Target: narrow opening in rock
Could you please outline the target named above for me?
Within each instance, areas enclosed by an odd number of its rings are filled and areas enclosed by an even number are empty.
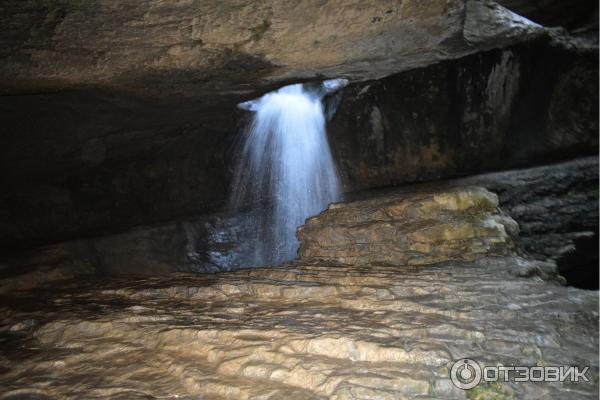
[[[574,248],[562,256],[557,260],[558,270],[560,274],[566,279],[568,285],[585,289],[599,290],[599,242],[598,229],[593,234],[579,238],[574,240]]]

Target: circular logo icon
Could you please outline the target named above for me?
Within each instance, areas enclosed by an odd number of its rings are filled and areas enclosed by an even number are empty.
[[[478,363],[471,359],[465,358],[455,362],[452,367],[450,373],[450,377],[454,385],[459,388],[465,390],[474,388],[480,383],[482,376],[482,370]]]

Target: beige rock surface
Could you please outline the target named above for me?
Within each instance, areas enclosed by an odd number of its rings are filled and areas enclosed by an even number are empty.
[[[497,196],[479,187],[438,188],[411,193],[398,193],[333,206],[300,229],[305,260],[270,269],[252,269],[216,274],[172,274],[154,277],[123,276],[114,280],[92,275],[39,288],[26,288],[3,294],[0,309],[0,399],[307,399],[401,399],[424,398],[463,399],[470,394],[454,387],[448,377],[453,361],[467,356],[485,365],[564,365],[589,366],[588,383],[503,383],[500,388],[484,386],[479,390],[501,391],[508,398],[595,398],[598,390],[598,292],[560,286],[532,276],[537,263],[514,255],[516,223],[497,209]]]
[[[52,86],[106,84],[152,90],[157,84],[164,90],[170,87],[191,92],[214,89],[244,91],[244,84],[255,84],[266,79],[286,79],[313,78],[319,75],[344,75],[353,79],[377,78],[408,69],[462,56],[477,50],[463,41],[466,4],[465,0],[389,1],[372,0],[362,1],[279,0],[270,2],[247,0],[208,1],[190,0],[177,1],[149,0],[130,2],[87,2],[68,0],[42,3],[32,0],[0,4],[0,87],[7,90]],[[491,21],[502,27],[501,36],[512,29],[500,21]],[[478,37],[478,28],[469,30],[469,38]],[[486,34],[486,46],[494,39],[493,35]],[[512,35],[508,42],[513,43],[522,40]]]
[[[48,399],[318,399],[345,399],[464,398],[468,394],[453,387],[447,375],[454,360],[468,356],[484,364],[527,365],[590,365],[590,384],[501,383],[508,398],[596,398],[598,389],[598,292],[556,286],[540,280],[515,277],[510,270],[527,267],[527,261],[516,257],[478,259],[475,263],[459,262],[404,268],[376,265],[348,266],[302,263],[271,269],[259,269],[209,275],[173,275],[164,277],[71,283],[54,290],[25,291],[3,298],[1,309],[0,387],[5,399],[41,398]]]
[[[422,189],[415,191],[384,195],[371,199],[346,203],[334,204],[321,214],[308,220],[297,232],[301,244],[299,254],[302,259],[334,260],[344,264],[362,264],[376,262],[398,265],[419,265],[452,260],[471,260],[479,255],[507,255],[516,248],[512,239],[518,235],[518,224],[498,209],[498,199],[496,195],[480,187]]]

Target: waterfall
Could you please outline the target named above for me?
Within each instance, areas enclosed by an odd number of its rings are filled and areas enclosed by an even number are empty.
[[[348,84],[345,79],[334,79],[315,85],[294,84],[266,94],[260,98],[239,104],[240,108],[253,112],[251,121],[244,132],[239,151],[239,158],[232,185],[231,206],[236,209],[250,205],[259,211],[253,213],[255,235],[250,263],[257,265],[273,265],[296,257],[298,246],[295,231],[309,217],[317,214],[325,209],[329,203],[338,201],[340,196],[340,183],[327,140],[325,128],[326,121],[323,103],[323,97]]]

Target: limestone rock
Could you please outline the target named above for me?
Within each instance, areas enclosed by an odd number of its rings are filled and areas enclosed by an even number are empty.
[[[524,39],[534,39],[541,36],[545,33],[544,28],[540,25],[505,8],[496,2],[488,0],[467,0],[466,7],[466,13],[464,29],[464,37],[467,42],[473,46],[496,47],[500,47],[517,42]]]
[[[130,4],[85,2],[63,0],[47,6],[35,1],[7,2],[1,6],[0,74],[4,88],[50,85],[108,84],[144,88],[193,92],[214,88],[239,91],[269,79],[313,77],[317,75],[345,75],[360,79],[384,76],[405,69],[463,55],[473,51],[461,41],[464,0],[394,1],[371,0],[360,2],[338,0],[325,2],[312,0],[263,2],[250,0],[220,1],[181,1],[147,0]]]
[[[386,265],[344,266],[333,264],[296,263],[273,269],[258,269],[207,275],[175,274],[169,276],[76,281],[44,290],[30,290],[3,296],[0,306],[0,393],[7,399],[17,398],[130,400],[154,398],[203,399],[409,399],[427,398],[464,399],[467,394],[451,385],[448,374],[454,360],[467,356],[485,365],[587,365],[590,382],[577,384],[539,383],[499,384],[513,398],[569,398],[576,389],[578,399],[596,399],[598,390],[598,293],[558,286],[533,278],[517,278],[509,272],[517,265],[525,268],[528,261],[515,257],[493,257],[470,262],[456,262],[399,269]],[[443,204],[461,207],[468,203],[455,199]]]
[[[0,180],[5,184],[0,194],[0,249],[4,252],[81,238],[119,233],[138,227],[150,226],[219,211],[227,199],[235,157],[233,147],[245,118],[235,105],[282,83],[272,81],[260,88],[254,84],[236,84],[235,94],[212,86],[219,85],[218,77],[188,81],[175,79],[165,71],[164,81],[159,76],[124,87],[80,87],[67,90],[32,88],[19,95],[0,96],[0,108],[3,112],[5,140],[0,149]],[[353,82],[343,91],[338,109],[328,126],[329,141],[348,191],[434,180],[526,165],[543,164],[560,158],[597,153],[598,144],[598,50],[584,52],[554,47],[541,40],[505,49],[488,51],[397,74],[377,81]],[[141,85],[147,88],[141,93],[130,90]],[[16,8],[27,2],[7,2]]]
[[[56,278],[75,276],[90,272],[113,275],[126,274],[157,274],[176,271],[183,272],[212,272],[229,271],[250,266],[246,262],[252,256],[253,244],[250,238],[256,216],[251,212],[219,213],[183,219],[175,222],[135,228],[122,233],[64,242],[17,254],[4,260],[3,280],[0,291],[48,285]],[[481,186],[498,195],[500,207],[519,224],[519,246],[534,258],[554,263],[562,256],[577,249],[578,238],[591,238],[598,229],[598,157],[590,157],[547,166],[479,175],[446,182],[449,187]],[[402,188],[403,193],[422,192],[427,185],[409,185]],[[359,197],[372,196],[374,192],[364,192],[353,195]]]
[[[518,234],[518,224],[498,209],[498,200],[495,194],[478,187],[461,188],[438,188],[393,194],[372,199],[341,204],[334,204],[318,216],[308,219],[305,225],[299,228],[297,234],[301,244],[299,254],[302,259],[325,259],[347,264],[386,263],[397,265],[418,265],[451,260],[471,260],[479,255],[508,255],[514,250],[513,238]]]
[[[470,54],[491,41],[504,45],[530,39],[530,25],[523,23],[524,19],[492,2],[453,0],[361,1],[338,0],[325,2],[315,0],[262,2],[253,0],[205,1],[194,0],[173,2],[161,0],[148,0],[129,5],[63,0],[47,5],[31,0],[6,2],[0,6],[0,88],[9,91],[35,90],[83,85],[117,86],[152,91],[199,93],[215,90],[240,92],[272,80],[311,78],[317,76],[344,75],[356,80],[378,78],[401,71]],[[463,40],[463,24],[465,38],[475,47],[469,47]]]
[[[571,30],[580,29],[598,23],[598,3],[592,0],[573,0],[566,2],[563,0],[546,0],[542,1],[534,0],[498,0],[497,3],[519,14],[545,26],[552,27],[561,26]]]
[[[559,47],[540,39],[536,42],[485,52],[388,77],[377,81],[351,84],[345,89],[337,110],[328,128],[331,146],[348,191],[402,185],[411,182],[429,181],[550,163],[598,153],[598,44],[592,52],[583,43]]]
[[[593,236],[598,230],[598,157],[594,156],[542,167],[516,170],[475,176],[458,180],[455,185],[480,185],[498,194],[500,207],[519,223],[520,230],[519,242],[528,253],[540,259],[556,260],[570,250],[576,239]],[[598,250],[591,252],[598,254]]]

